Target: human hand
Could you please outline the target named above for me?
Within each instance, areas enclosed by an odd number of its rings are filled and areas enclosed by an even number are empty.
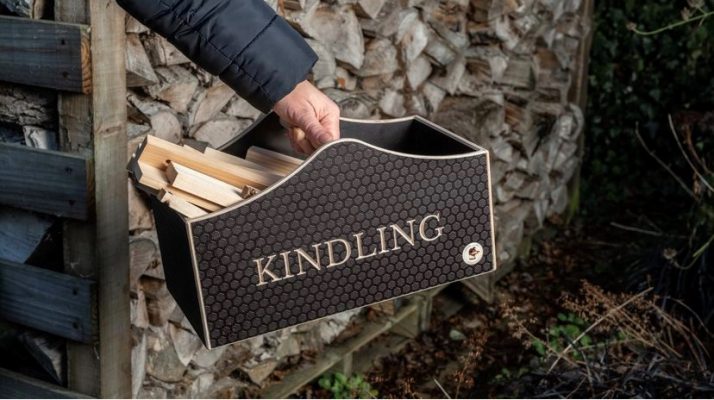
[[[339,123],[340,111],[337,105],[317,88],[307,81],[302,81],[289,94],[275,104],[274,111],[281,119],[281,123],[288,128],[288,136],[295,151],[302,153],[309,154],[324,144],[340,138]]]

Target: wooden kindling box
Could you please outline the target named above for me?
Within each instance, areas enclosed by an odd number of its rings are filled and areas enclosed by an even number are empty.
[[[418,116],[386,121],[341,120],[341,140],[327,144],[308,157],[299,167],[253,196],[231,206],[194,218],[188,218],[151,196],[167,287],[208,349],[338,313],[494,271],[496,267],[488,151]],[[219,150],[243,158],[252,146],[295,156],[277,117],[270,113]],[[130,164],[137,162],[141,147]]]

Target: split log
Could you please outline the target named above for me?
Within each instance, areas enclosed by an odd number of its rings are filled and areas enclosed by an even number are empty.
[[[398,39],[402,49],[404,57],[408,63],[412,61],[421,54],[428,44],[429,40],[429,33],[425,24],[417,20],[410,24],[408,28],[403,33],[398,31]]]
[[[138,87],[151,85],[157,83],[158,79],[139,37],[138,34],[127,34],[126,57],[126,77],[127,87]]]
[[[224,108],[236,93],[230,87],[223,83],[219,82],[200,94],[189,110],[188,124],[191,127],[198,125],[210,120]]]
[[[140,184],[145,186],[158,192],[164,189],[168,189],[172,194],[185,200],[192,204],[211,212],[219,210],[221,206],[194,195],[171,186],[169,181],[164,172],[160,169],[142,162],[138,162],[139,170],[138,169],[139,176],[135,177]]]
[[[197,218],[208,214],[204,210],[186,201],[179,197],[174,196],[173,194],[165,190],[161,190],[157,196],[161,202],[168,204],[170,208],[187,218]],[[153,321],[152,324],[156,325]]]
[[[432,79],[432,82],[446,91],[450,94],[455,94],[459,84],[466,70],[465,58],[460,55],[450,64],[448,66],[445,74]]]
[[[53,219],[29,212],[18,210],[8,207],[0,207],[0,250],[1,258],[10,261],[18,263],[25,263],[32,255],[43,241],[54,221]]]
[[[199,84],[198,79],[186,68],[181,66],[158,67],[155,72],[158,77],[158,83],[150,86],[146,88],[147,93],[155,99],[165,102],[178,113],[185,113]]]
[[[284,176],[285,172],[279,169],[273,169],[268,165],[263,165],[238,157],[234,156],[218,150],[216,150],[210,147],[207,147],[204,152],[206,156],[232,164],[238,166],[245,168],[254,169],[260,171],[265,171]]]
[[[34,19],[42,19],[48,9],[46,0],[0,0],[0,5],[4,6],[12,13],[18,16]]]
[[[27,87],[8,83],[0,82],[0,121],[21,126],[30,125],[36,126],[56,131],[57,107],[57,99],[56,92],[34,87]]]
[[[58,142],[57,133],[40,127],[26,125],[22,127],[26,146],[47,150],[58,150]]]
[[[261,114],[259,110],[255,108],[249,103],[245,99],[236,96],[229,104],[224,111],[227,115],[243,119],[249,119],[254,120],[258,118]]]
[[[151,123],[153,133],[155,136],[173,143],[177,143],[181,140],[182,134],[182,127],[174,110],[164,104],[146,99],[142,99],[134,93],[129,93],[127,97],[129,104],[134,107],[129,109],[129,118]]]
[[[322,43],[334,54],[336,59],[345,63],[358,70],[362,66],[364,59],[364,41],[359,22],[353,11],[349,7],[344,7],[335,9],[328,7],[318,9],[310,19],[309,32],[312,37],[314,37]]]
[[[409,85],[413,90],[417,90],[426,79],[431,75],[432,69],[431,65],[428,59],[423,56],[419,56],[410,64],[406,74]]]
[[[357,14],[362,17],[367,17],[372,19],[376,19],[379,15],[386,1],[387,0],[359,0],[356,2],[356,6],[355,10]]]
[[[389,116],[394,117],[403,117],[406,113],[404,96],[395,90],[388,89],[390,90],[386,90],[382,98],[379,103],[380,108],[382,112]]]
[[[286,175],[290,173],[301,165],[303,161],[299,159],[280,153],[259,147],[255,146],[251,146],[248,150],[245,159],[266,167],[271,170],[279,171]]]
[[[166,160],[171,160],[202,173],[237,187],[245,185],[250,185],[260,189],[264,188],[278,181],[282,177],[275,175],[244,168],[196,154],[177,145],[156,138],[148,135],[145,141],[137,152],[137,161],[145,163],[156,168],[163,169],[167,167]]]
[[[302,10],[305,8],[306,4],[306,0],[284,0],[283,2],[285,9],[294,10]]]
[[[311,20],[320,5],[320,0],[306,0],[302,10],[295,10],[285,9],[284,19],[296,30],[304,36],[313,37],[309,32],[312,24]]]
[[[350,91],[354,91],[357,86],[357,81],[356,77],[352,75],[349,71],[344,68],[338,67],[336,70],[336,84],[338,89]]]
[[[318,88],[334,87],[336,70],[336,63],[335,58],[332,53],[328,48],[318,41],[310,39],[306,39],[308,44],[318,56],[318,60],[315,64],[312,69],[313,80]]]
[[[32,357],[36,360],[39,365],[52,379],[57,384],[61,385],[65,384],[64,363],[63,355],[65,341],[57,337],[37,332],[28,331],[23,333],[19,336],[21,341]]]
[[[128,192],[129,230],[131,231],[152,229],[154,226],[152,215],[144,200],[139,194],[132,181],[128,178]]]
[[[130,33],[137,34],[149,32],[148,28],[130,15],[126,13],[125,28],[125,32]]]
[[[146,50],[153,66],[168,66],[172,65],[185,64],[190,62],[190,60],[164,38],[158,35],[150,35],[145,42]]]
[[[174,187],[222,206],[227,207],[244,200],[239,196],[240,190],[219,180],[193,170],[175,162],[170,162],[167,169],[166,173],[170,183]]]
[[[212,147],[217,148],[222,146],[229,141],[234,138],[245,129],[252,124],[252,120],[245,120],[227,117],[223,118],[215,119],[207,122],[200,126],[196,131],[192,133],[192,137],[197,140],[206,142]]]
[[[388,39],[373,39],[367,46],[362,67],[356,71],[356,75],[360,77],[366,77],[393,73],[399,69],[399,65],[397,57],[398,53],[396,48]]]

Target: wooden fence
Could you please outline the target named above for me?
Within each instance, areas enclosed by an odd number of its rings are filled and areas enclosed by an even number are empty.
[[[127,142],[126,113],[124,14],[113,0],[54,0],[54,21],[0,16],[0,80],[13,83],[57,90],[60,151],[39,150],[12,144],[0,143],[0,207],[13,207],[61,217],[63,242],[64,270],[60,272],[4,260],[0,253],[0,318],[11,323],[39,330],[66,339],[67,387],[60,387],[0,368],[0,397],[130,397],[131,385],[127,187],[125,167]]]

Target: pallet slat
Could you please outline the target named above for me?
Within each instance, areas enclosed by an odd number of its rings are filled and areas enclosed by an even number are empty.
[[[0,23],[0,79],[4,81],[80,93],[89,93],[91,89],[91,73],[89,27],[83,25],[1,16]]]
[[[12,144],[0,144],[0,188],[0,204],[8,205],[29,210],[82,220],[86,219],[88,214],[88,162],[84,157],[53,151],[35,149],[20,145]]]
[[[28,265],[18,264],[10,261],[0,260],[0,318],[80,342],[89,342],[92,338],[92,310],[94,286],[92,281]]]
[[[69,399],[80,398],[84,399],[89,397],[43,381],[29,377],[1,368],[0,369],[0,398],[36,399],[53,398],[65,398]]]

